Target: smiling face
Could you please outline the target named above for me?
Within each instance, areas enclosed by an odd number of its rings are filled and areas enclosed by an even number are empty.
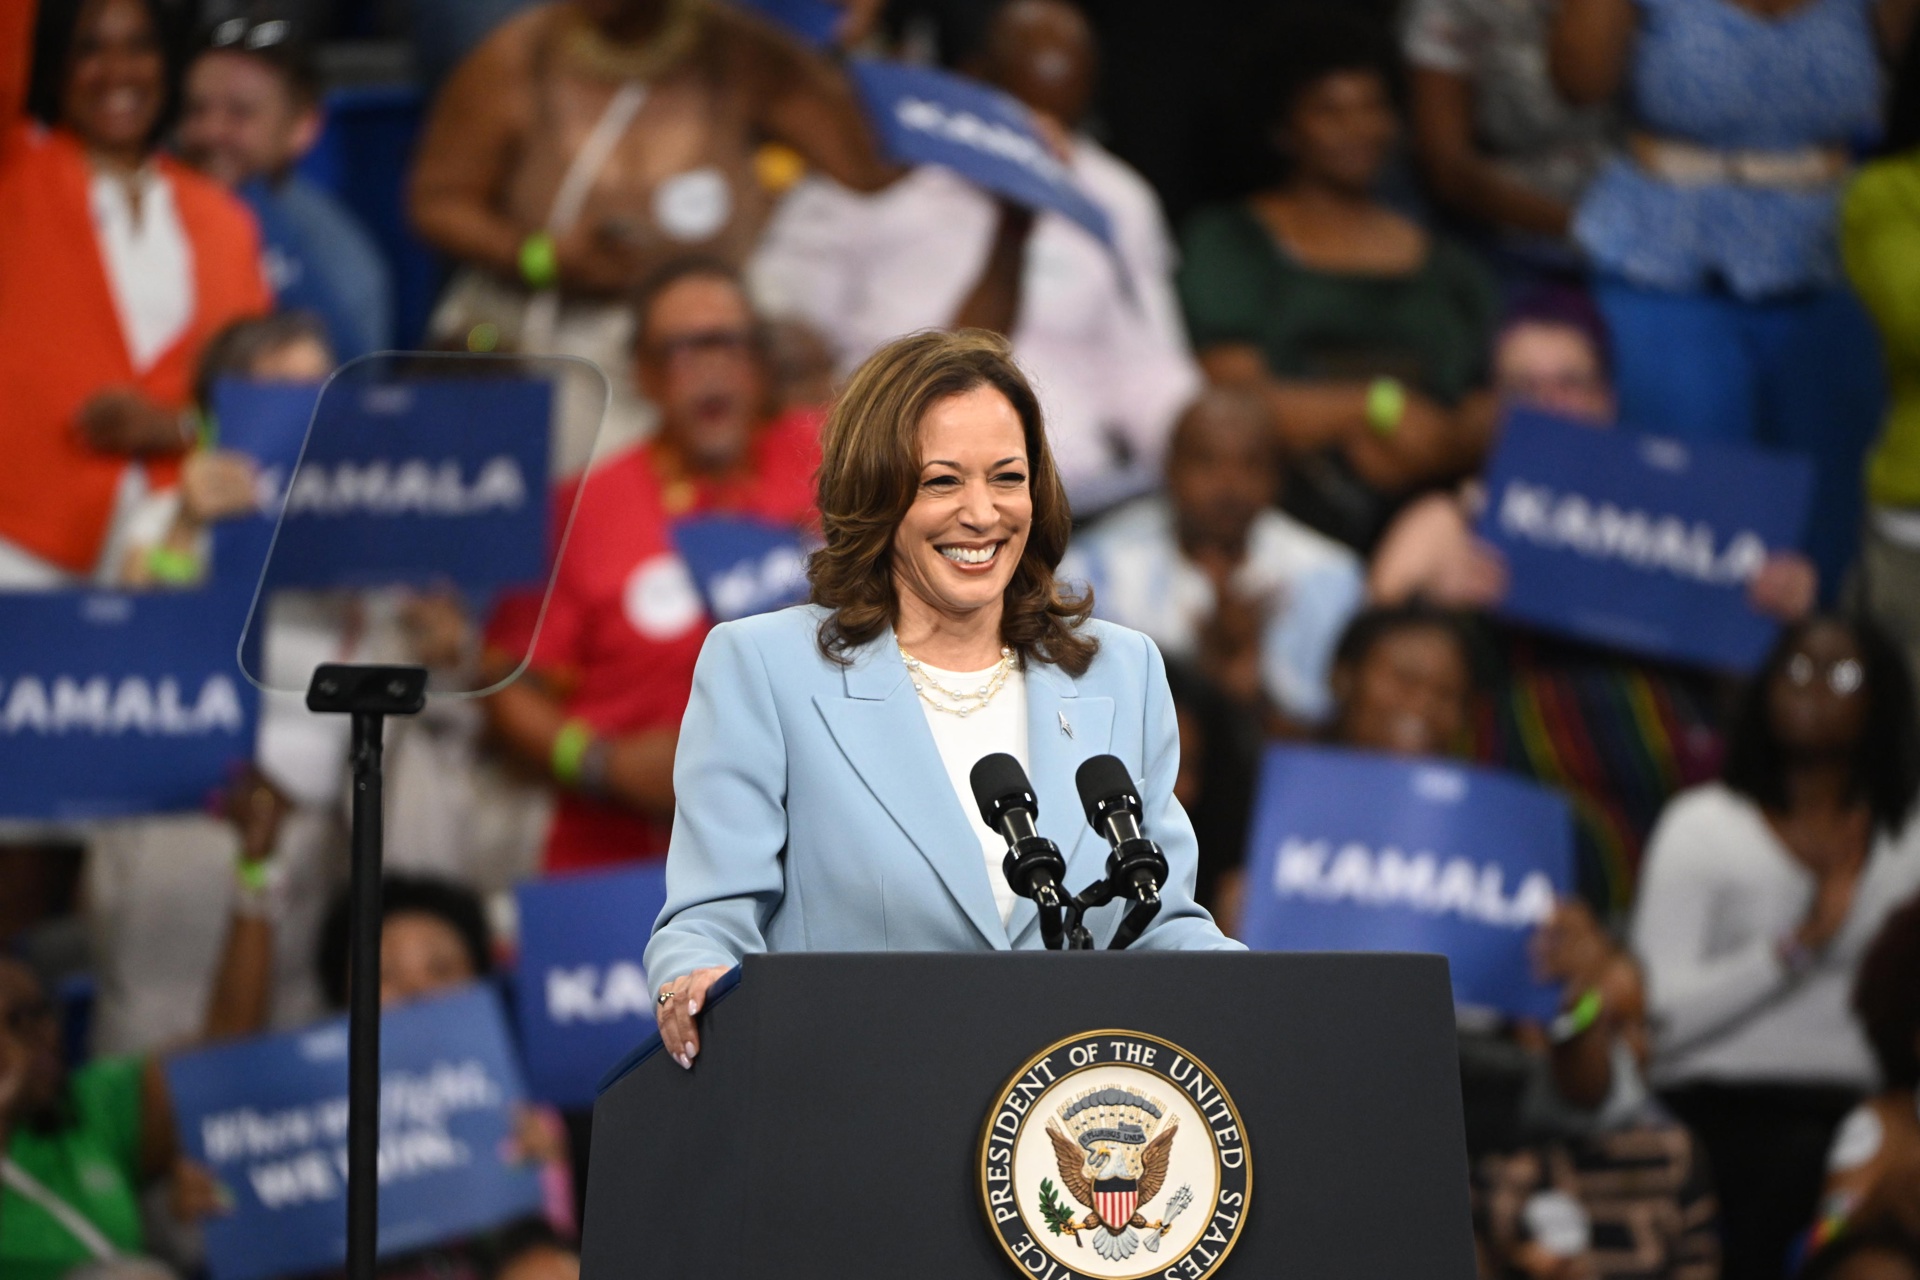
[[[277,176],[286,171],[317,139],[320,123],[317,110],[297,97],[284,74],[263,58],[230,50],[214,50],[199,56],[187,73],[178,139],[182,154],[194,166],[224,185],[235,186],[254,177]]]
[[[750,445],[766,401],[766,380],[755,338],[754,317],[750,303],[735,280],[694,273],[663,288],[647,308],[636,360],[639,384],[660,411],[659,435],[696,471],[722,472],[738,463]]]
[[[1077,127],[1086,111],[1094,86],[1096,60],[1092,31],[1080,11],[1062,0],[1015,0],[999,9],[988,34],[986,78],[1034,110],[1047,114],[1069,129]]]
[[[934,402],[918,424],[920,469],[914,501],[896,529],[893,544],[893,574],[900,606],[955,619],[1000,607],[1026,546],[1034,511],[1025,428],[1014,406],[996,387],[987,384]]]
[[[164,106],[166,67],[160,39],[147,6],[139,0],[94,0],[83,8],[75,30],[61,104],[61,120],[94,151],[120,154],[132,160],[144,154]]]

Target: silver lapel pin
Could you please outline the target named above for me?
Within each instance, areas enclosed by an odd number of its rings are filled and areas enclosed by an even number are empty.
[[[1057,713],[1058,715],[1060,728],[1064,735],[1071,739],[1073,738],[1074,734],[1073,728],[1067,719],[1063,711]]]

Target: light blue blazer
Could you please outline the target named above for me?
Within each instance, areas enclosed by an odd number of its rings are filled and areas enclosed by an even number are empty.
[[[736,965],[746,954],[768,951],[995,950],[1042,948],[1036,907],[1022,898],[1003,927],[978,839],[951,784],[890,630],[856,652],[846,668],[823,658],[815,641],[823,610],[809,605],[721,624],[704,641],[673,769],[677,803],[667,865],[667,900],[644,956],[653,990],[699,967]],[[1073,778],[1082,761],[1105,752],[1119,756],[1142,789],[1146,831],[1166,852],[1171,872],[1160,913],[1134,949],[1240,950],[1195,902],[1196,840],[1190,821],[1172,792],[1178,765],[1177,725],[1160,653],[1148,637],[1109,623],[1089,621],[1100,652],[1081,678],[1036,662],[1027,671],[1030,776],[1040,805],[1040,827],[1067,855],[1067,888],[1075,892],[1104,874],[1109,844],[1086,823]],[[1116,902],[1086,917],[1098,945],[1106,946],[1129,903]]]

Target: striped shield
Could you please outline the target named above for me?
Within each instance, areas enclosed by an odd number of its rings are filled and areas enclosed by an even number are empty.
[[[1093,1183],[1095,1210],[1102,1222],[1117,1234],[1126,1226],[1134,1214],[1137,1200],[1138,1181],[1133,1179],[1103,1179]]]

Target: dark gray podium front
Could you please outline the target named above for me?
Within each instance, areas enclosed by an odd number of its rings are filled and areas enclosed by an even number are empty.
[[[1239,1233],[1216,1275],[1297,1280],[1470,1280],[1475,1275],[1451,994],[1444,960],[1426,955],[1024,953],[791,954],[748,958],[738,988],[704,1014],[704,1049],[691,1074],[655,1051],[609,1087],[596,1105],[583,1248],[583,1280],[667,1277],[765,1278],[1010,1276],[1018,1273],[982,1205],[982,1138],[1016,1071],[1057,1042],[1106,1028],[1136,1031],[1171,1042],[1205,1066],[1238,1109],[1251,1179]],[[1139,1252],[1099,1274],[1187,1275],[1169,1251]],[[1032,1253],[1028,1275],[1070,1275]],[[1205,1143],[1196,1114],[1177,1141]]]

